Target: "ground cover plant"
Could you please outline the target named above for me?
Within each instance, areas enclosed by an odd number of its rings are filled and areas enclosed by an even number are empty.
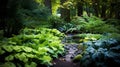
[[[77,38],[81,40],[80,41],[79,43],[80,43],[76,49],[77,49],[79,50],[74,53],[74,57],[73,61],[76,62],[80,62],[81,65],[79,66],[86,67],[92,66],[95,67],[108,67],[116,65],[120,65],[120,56],[119,52],[120,48],[120,40],[117,38],[119,38],[118,34],[115,36],[112,35],[116,35],[112,33],[112,34],[105,35],[97,34],[82,34],[74,35],[73,38]],[[81,51],[82,49],[82,53]]]
[[[83,44],[86,46],[87,46],[85,52],[84,52],[80,61],[81,65],[84,67],[88,67],[89,65],[95,67],[108,67],[116,65],[120,65],[120,53],[119,55],[120,46],[119,42],[116,40],[111,38],[109,39],[102,39],[95,41],[96,42],[90,41]]]
[[[61,44],[61,39],[59,38],[64,36],[64,34],[59,32],[58,30],[54,29],[39,28],[35,29],[30,29],[26,28],[22,30],[20,35],[14,36],[8,39],[9,40],[4,43],[1,43],[0,50],[0,60],[1,58],[0,62],[1,66],[6,67],[6,66],[13,67],[37,67],[39,65],[44,65],[48,66],[51,65],[52,58],[58,58],[58,55],[63,53],[64,51],[63,44]]]
[[[108,25],[106,22],[99,18],[95,16],[87,17],[89,16],[84,16],[82,17],[74,17],[71,21],[70,23],[67,23],[61,27],[61,30],[65,32],[66,33],[92,33],[96,34],[99,33],[97,34],[110,33],[116,33],[114,32],[119,33],[119,30],[117,24],[116,26],[109,23]]]

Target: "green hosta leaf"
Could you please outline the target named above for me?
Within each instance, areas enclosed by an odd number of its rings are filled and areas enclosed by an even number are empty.
[[[45,47],[39,47],[38,50],[39,51],[45,52],[49,50],[49,48]]]
[[[64,51],[60,51],[60,50],[55,53],[60,54],[64,53],[62,52]]]
[[[33,54],[26,54],[26,57],[31,58],[36,58],[37,56]]]
[[[14,46],[12,47],[14,51],[15,50],[17,52],[21,52],[22,51],[21,47],[22,49],[22,46]]]
[[[50,48],[48,52],[52,54],[54,54],[54,50],[51,49]]]
[[[57,48],[53,47],[50,47],[55,51],[57,51]]]
[[[12,55],[10,55],[5,58],[6,61],[10,61],[14,60],[14,56]]]
[[[5,52],[5,51],[1,49],[1,46],[0,49],[0,55],[4,54]]]
[[[53,57],[58,58],[58,54],[56,53],[52,55]]]
[[[19,54],[21,53],[19,53],[15,55],[15,58],[19,59],[19,60],[24,62],[28,62],[28,58],[27,58],[25,53]]]
[[[37,67],[37,64],[34,62],[29,63],[31,64],[26,63],[25,66],[26,67]]]
[[[52,59],[50,56],[44,56],[40,59],[43,61],[42,64],[50,64],[50,63]]]
[[[23,47],[22,49],[26,52],[32,52],[33,49],[29,47]]]
[[[39,44],[39,39],[34,39],[32,40],[35,44]]]
[[[5,46],[7,45],[3,46],[2,45],[3,49],[4,49],[8,52],[12,52],[13,50],[12,46]]]
[[[16,65],[14,63],[10,62],[5,62],[4,64],[0,65],[0,67],[16,67]]]
[[[55,41],[49,44],[50,47],[54,47],[58,46],[60,45],[57,45],[61,43],[59,41]]]
[[[46,54],[49,49],[45,47],[39,47],[38,49],[39,53],[43,55]]]
[[[14,45],[16,45],[16,42],[10,41],[7,43]]]

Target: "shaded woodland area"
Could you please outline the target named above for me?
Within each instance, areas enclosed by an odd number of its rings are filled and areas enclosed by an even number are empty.
[[[97,67],[108,67],[116,65],[120,66],[120,53],[119,55],[120,49],[120,0],[0,0],[0,60],[0,67],[41,67],[39,66],[48,67],[56,67],[57,63],[56,59],[62,58],[65,59],[59,62],[64,62],[63,65],[67,62],[68,58],[72,64],[71,67],[73,66],[74,67],[73,63],[77,64],[78,67],[90,67],[88,66]]]
[[[88,16],[89,16],[93,15],[97,17],[103,18],[105,20],[111,18],[113,18],[120,19],[120,8],[119,6],[120,2],[117,0],[111,1],[113,0],[105,0],[107,1],[103,0],[54,0],[56,1],[50,0],[46,0],[44,1],[40,0],[36,0],[36,2],[33,0],[25,1],[21,0],[17,1],[11,0],[5,0],[3,1],[1,0],[1,7],[0,5],[1,10],[0,14],[1,19],[2,19],[0,23],[1,23],[1,28],[4,29],[4,33],[5,33],[4,35],[9,37],[10,36],[12,35],[10,34],[17,34],[20,29],[21,27],[22,29],[23,22],[22,24],[22,20],[24,21],[23,17],[27,16],[35,17],[39,17],[40,16],[39,20],[40,19],[45,19],[42,17],[47,17],[49,15],[54,15],[58,13],[58,11],[60,15],[61,13],[61,18],[65,20],[63,21],[70,22],[73,18],[75,16],[82,16],[84,12]],[[42,16],[39,12],[43,12],[46,11],[46,15],[44,16]],[[41,7],[42,8],[44,8],[44,6],[48,8],[48,14],[47,12],[47,8],[42,11]],[[33,15],[32,13],[35,13],[38,15],[33,14],[35,15],[33,16]],[[28,15],[26,13],[27,11]],[[19,28],[16,28],[18,27],[19,25]],[[41,11],[39,10],[41,9]],[[30,11],[31,13],[29,13]],[[15,27],[16,25],[17,27]],[[36,12],[35,11],[36,9]],[[26,15],[23,15],[24,14]],[[13,23],[10,23],[11,22]],[[14,30],[15,29],[17,30]]]

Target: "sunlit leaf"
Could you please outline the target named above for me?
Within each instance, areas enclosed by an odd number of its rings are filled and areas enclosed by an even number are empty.
[[[2,46],[3,48],[4,49],[8,52],[12,52],[13,51],[12,46]]]
[[[14,56],[12,55],[10,55],[5,58],[6,61],[10,61],[14,60]]]

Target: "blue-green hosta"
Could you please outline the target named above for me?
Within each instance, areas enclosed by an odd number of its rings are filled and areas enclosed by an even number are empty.
[[[21,30],[21,34],[8,39],[8,42],[5,44],[0,46],[0,65],[4,66],[3,67],[7,65],[7,66],[12,65],[14,67],[14,66],[18,67],[22,66],[23,67],[35,67],[42,64],[45,65],[50,65],[53,57],[57,58],[60,53],[61,55],[64,51],[63,44],[61,44],[61,42],[60,37],[64,36],[62,32],[61,34],[58,30],[54,29],[39,28],[35,29],[27,29],[27,28],[22,31]]]
[[[87,47],[83,54],[81,55],[83,56],[81,60],[81,65],[84,67],[92,66],[95,67],[110,67],[116,65],[120,66],[118,65],[120,65],[120,53],[119,55],[120,51],[120,45],[119,41],[118,41],[115,39],[109,38],[111,39],[100,39],[96,41],[90,41],[83,44],[87,46]]]

